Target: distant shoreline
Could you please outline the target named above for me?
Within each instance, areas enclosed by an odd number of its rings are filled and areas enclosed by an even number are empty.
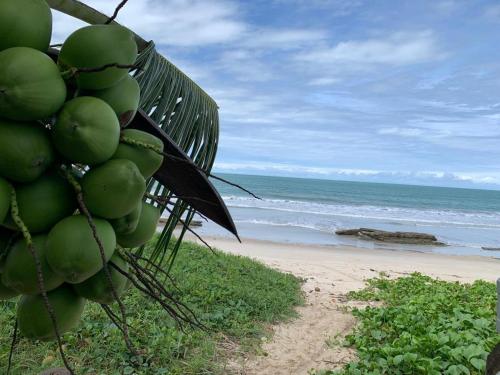
[[[393,248],[450,254],[491,256],[500,257],[500,250],[483,250],[484,246],[489,249],[500,248],[500,191],[373,183],[241,175],[226,176],[233,182],[253,192],[262,199],[258,200],[239,190],[218,181],[214,183],[229,209],[240,234],[244,237],[282,242],[317,244],[331,244],[373,248]],[[433,235],[447,248],[409,246],[403,247],[386,246],[382,243],[371,244],[351,238],[335,236],[336,231],[351,228],[372,228],[380,231],[397,232],[417,232]],[[203,223],[200,233],[204,235],[224,235],[223,231],[217,228],[211,223]]]

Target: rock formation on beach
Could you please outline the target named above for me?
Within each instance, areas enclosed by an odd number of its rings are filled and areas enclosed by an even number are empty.
[[[392,232],[368,228],[359,228],[357,229],[352,229],[338,230],[334,233],[338,235],[350,235],[359,237],[360,239],[377,241],[391,243],[410,244],[425,245],[442,246],[446,244],[438,241],[434,235],[424,233],[412,232]]]

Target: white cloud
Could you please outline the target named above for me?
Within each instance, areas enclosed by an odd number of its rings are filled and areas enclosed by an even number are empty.
[[[340,80],[339,78],[327,77],[319,77],[321,78],[316,78],[309,81],[309,85],[316,86],[328,86],[333,85],[336,83],[340,82]]]
[[[379,174],[381,171],[365,169],[344,169],[338,168],[312,167],[290,164],[271,163],[261,162],[247,162],[243,163],[221,162],[216,162],[215,169],[223,171],[250,171],[273,172],[285,172],[299,175],[303,173],[326,176],[336,175],[353,176],[370,176]]]
[[[327,34],[324,30],[303,29],[297,28],[299,29],[257,29],[248,34],[243,44],[244,45],[251,48],[268,48],[291,49],[298,48],[310,44],[314,44],[327,38]]]
[[[317,8],[328,11],[329,15],[334,16],[340,17],[347,16],[351,14],[358,8],[362,6],[364,2],[363,0],[273,0],[273,2],[280,4],[284,4],[288,6],[297,7],[302,10],[302,9],[309,10],[312,8]]]
[[[224,0],[207,1],[199,0],[136,0],[130,2],[121,10],[117,20],[133,30],[138,34],[148,40],[153,40],[158,44],[173,46],[189,47],[232,42],[238,41],[238,45],[253,48],[276,48],[285,49],[296,48],[303,45],[326,38],[327,34],[322,30],[296,29],[252,28],[245,22],[241,20],[241,13],[235,2]],[[55,11],[54,40],[62,41],[73,31],[86,24],[78,20]],[[87,4],[108,15],[113,13],[116,3],[106,0],[88,0]]]
[[[278,76],[280,71],[276,72],[273,65],[266,61],[268,56],[278,51],[283,51],[303,48],[306,45],[313,45],[327,37],[326,33],[320,30],[294,29],[284,29],[254,28],[248,31],[237,40],[230,44],[233,48],[221,52],[219,59],[215,65],[215,69],[231,74],[235,78],[240,81],[266,82]]]
[[[216,65],[216,70],[221,70],[225,73],[231,73],[238,81],[246,81],[261,82],[270,80],[273,76],[270,66],[262,61],[260,54],[246,49],[234,49],[221,53],[220,57]]]
[[[121,11],[117,20],[133,30],[147,40],[153,40],[158,44],[187,47],[230,42],[241,36],[246,31],[246,25],[239,20],[238,8],[231,2],[223,0],[206,1],[200,0],[135,0],[128,3]],[[55,11],[54,40],[62,41],[69,33],[83,24]],[[112,14],[117,2],[105,0],[88,0],[87,4],[107,14]]]
[[[428,31],[414,33],[400,32],[384,38],[361,40],[354,40],[342,42],[333,47],[328,47],[317,49],[298,55],[297,59],[306,62],[328,64],[350,64],[367,65],[374,64],[397,65],[403,65],[420,63],[438,59],[441,55],[437,47],[437,43],[432,33]]]
[[[500,103],[496,103],[484,105],[479,105],[473,106],[469,104],[465,103],[448,102],[437,100],[424,100],[419,103],[425,106],[446,110],[453,113],[472,113],[486,111],[494,110],[499,107],[500,107]]]
[[[385,135],[394,135],[406,137],[418,137],[424,134],[424,130],[423,129],[415,128],[408,128],[392,127],[390,128],[383,128],[378,131],[378,134]]]
[[[442,0],[438,1],[434,1],[436,2],[433,4],[434,9],[441,13],[448,15],[450,15],[455,12],[459,9],[466,5],[466,2],[458,0]]]
[[[495,171],[487,172],[468,172],[420,171],[379,170],[369,169],[332,168],[311,166],[304,166],[292,164],[286,164],[259,162],[216,162],[215,169],[216,173],[225,172],[271,174],[291,175],[346,180],[357,180],[378,182],[380,181],[391,182],[403,182],[420,184],[443,185],[467,183],[474,185],[494,185],[490,187],[498,187],[500,184],[500,173]]]
[[[496,4],[487,7],[484,13],[487,18],[494,20],[500,20],[500,4]]]

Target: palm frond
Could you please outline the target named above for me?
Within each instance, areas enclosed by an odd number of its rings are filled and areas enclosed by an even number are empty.
[[[195,83],[164,57],[157,52],[153,42],[147,42],[136,34],[140,54],[136,63],[139,68],[135,74],[141,88],[141,99],[140,106],[191,158],[195,164],[207,172],[211,171],[217,151],[219,135],[219,126],[218,107],[215,101]],[[181,218],[188,225],[195,213],[193,209],[156,180],[152,179],[148,183],[148,192],[174,202],[172,207],[167,207],[170,211],[162,232],[149,260],[158,265],[172,264],[186,230],[183,228],[174,243],[174,231]],[[62,12],[91,24],[102,24],[109,20],[107,16],[77,0],[46,0],[51,7]],[[163,208],[167,213],[166,204]]]

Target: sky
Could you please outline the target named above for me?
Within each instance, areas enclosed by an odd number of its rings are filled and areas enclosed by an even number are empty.
[[[220,108],[221,136],[215,171],[224,172],[463,187],[500,188],[500,2],[473,0],[396,1],[392,0],[130,0],[117,19],[145,38],[154,40],[160,52],[194,80],[217,101]],[[62,42],[67,35],[82,24],[55,11],[53,43]],[[89,4],[109,15],[119,1],[101,0],[85,0]]]

